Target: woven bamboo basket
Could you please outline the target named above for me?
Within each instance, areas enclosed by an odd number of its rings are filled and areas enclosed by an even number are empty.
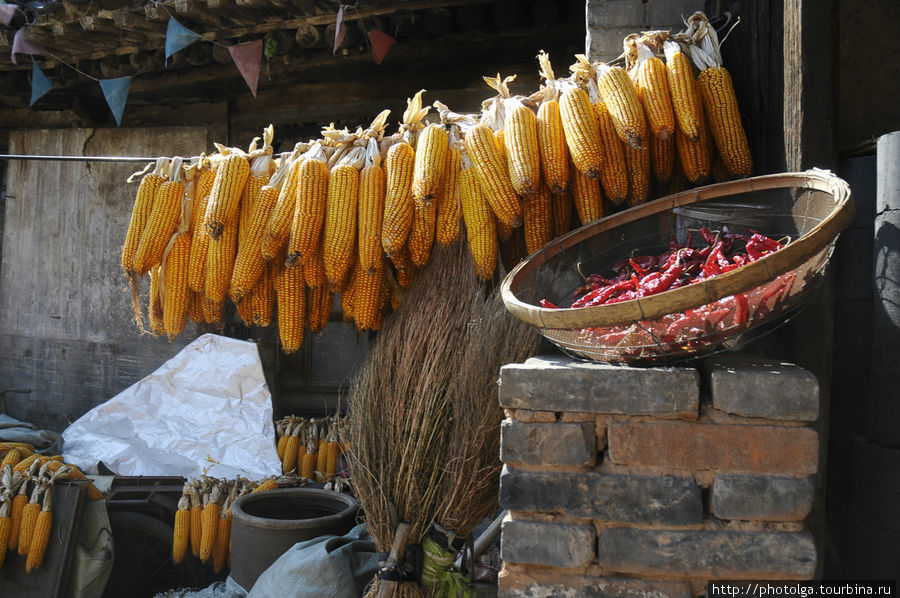
[[[508,274],[501,285],[502,297],[511,314],[536,326],[544,336],[569,354],[593,360],[630,363],[671,361],[703,354],[781,317],[804,302],[818,286],[839,234],[854,216],[849,185],[829,171],[814,169],[804,172],[760,176],[701,187],[643,204],[571,231],[528,257]],[[785,247],[756,261],[719,276],[643,298],[606,305],[571,309],[573,292],[584,284],[587,274],[603,272],[616,263],[639,254],[661,254],[673,239],[684,244],[701,226],[719,230],[756,230],[772,238],[790,240]],[[704,319],[702,329],[673,333],[673,322],[684,315],[714,314]],[[740,319],[734,306],[738,300],[750,308],[741,311]],[[539,307],[543,298],[561,308],[557,309]]]

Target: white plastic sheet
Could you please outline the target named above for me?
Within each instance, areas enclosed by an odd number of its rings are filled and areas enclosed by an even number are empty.
[[[88,473],[97,473],[97,462],[101,461],[119,475],[170,476],[196,477],[203,473],[222,478],[241,476],[257,479],[280,474],[281,466],[275,448],[271,396],[266,384],[257,346],[253,343],[207,333],[197,339],[147,377],[85,414],[64,431],[63,457]]]

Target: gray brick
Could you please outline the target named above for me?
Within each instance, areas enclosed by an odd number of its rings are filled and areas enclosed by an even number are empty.
[[[621,522],[676,525],[696,524],[702,521],[702,502],[700,490],[693,479],[670,476],[643,476],[589,472],[547,472],[525,471],[504,467],[500,482],[500,503],[503,508],[515,511],[561,513],[574,517]]]
[[[501,437],[500,458],[505,463],[521,463],[535,465],[557,465],[590,466],[596,464],[597,448],[594,423],[524,423],[513,420],[505,420],[501,428]]]
[[[812,509],[814,497],[814,486],[811,478],[803,478],[759,475],[736,475],[720,474],[715,477],[712,487],[710,510],[714,516],[724,519],[771,521],[798,521],[804,519]]]
[[[525,363],[505,365],[501,369],[499,394],[501,406],[507,408],[615,414],[650,415],[665,418],[696,419],[698,415],[699,395],[699,372],[689,368],[635,368],[599,363],[577,361],[566,357],[542,356],[528,359]]]
[[[659,575],[672,574],[698,577],[743,579],[784,577],[808,579],[814,575],[817,555],[813,537],[809,532],[682,531],[627,528],[611,528],[603,531],[598,538],[598,564],[611,571],[639,575],[646,574]]]
[[[695,11],[704,9],[704,2],[700,0],[647,0],[646,4],[647,12],[647,27],[654,29],[670,29],[678,31],[684,28],[683,19],[690,17]]]
[[[599,577],[586,575],[568,574],[559,570],[530,568],[526,571],[514,570],[505,567],[499,579],[497,598],[572,598],[574,594],[581,598],[694,598],[690,587],[686,582],[650,580],[620,577]]]
[[[590,26],[587,28],[585,52],[592,61],[600,61],[607,62],[611,61],[621,54],[623,49],[622,45],[624,37],[631,33],[635,33],[635,28],[631,27],[615,28],[595,28]]]
[[[501,554],[504,561],[568,568],[576,568],[585,566],[591,563],[595,557],[596,531],[592,525],[520,521],[505,521],[502,527]]]
[[[795,365],[748,355],[722,355],[710,359],[705,363],[710,378],[713,406],[723,411],[740,416],[799,421],[814,421],[819,415],[819,386],[816,377],[806,370]]]
[[[646,26],[647,19],[646,5],[643,0],[586,0],[586,11],[587,27],[592,28],[629,28],[632,33]]]

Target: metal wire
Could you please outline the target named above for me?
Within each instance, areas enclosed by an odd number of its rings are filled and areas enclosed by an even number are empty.
[[[0,154],[0,159],[17,160],[48,161],[92,162],[140,162],[145,163],[150,162],[154,162],[159,158],[153,157],[115,156],[70,156],[48,155]]]

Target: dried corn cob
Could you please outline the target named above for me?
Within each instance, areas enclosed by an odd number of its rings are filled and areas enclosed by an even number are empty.
[[[602,141],[606,158],[600,174],[600,180],[607,197],[613,204],[618,205],[625,201],[628,195],[629,183],[628,172],[623,144],[617,134],[605,103],[601,101],[593,104],[595,113],[598,117]]]
[[[308,158],[302,163],[298,176],[297,197],[289,236],[287,263],[290,267],[306,264],[319,249],[319,244],[325,220],[329,174],[325,162],[316,158]]]
[[[213,485],[208,493],[203,497],[204,503],[201,515],[201,533],[199,557],[202,562],[206,563],[211,559],[217,533],[220,492],[218,485]]]
[[[650,148],[650,155],[653,173],[656,180],[661,183],[668,182],[672,175],[674,166],[675,146],[675,135],[673,134],[663,140],[655,135],[651,135]]]
[[[571,193],[567,191],[566,193],[552,194],[551,209],[552,207],[552,237],[556,238],[570,231],[571,229],[571,218],[573,203]]]
[[[232,519],[231,504],[235,500],[238,488],[236,484],[231,486],[229,493],[224,502],[220,510],[216,528],[216,537],[214,542],[213,557],[213,568],[215,573],[219,573],[224,568],[229,551],[230,535]]]
[[[293,154],[289,157],[283,157],[282,160],[289,162],[286,178],[283,183],[266,227],[262,248],[262,255],[267,260],[272,260],[286,243],[289,237],[293,220],[302,165],[305,158]],[[318,156],[322,146],[316,145],[308,153],[313,156]]]
[[[599,181],[587,177],[577,169],[573,171],[570,187],[572,194],[575,207],[582,225],[598,220],[603,216],[603,200]]]
[[[342,287],[352,264],[357,233],[357,207],[359,184],[359,170],[355,165],[341,164],[332,169],[329,174],[323,242],[323,253],[326,277],[333,290],[337,290]]]
[[[135,253],[133,262],[134,270],[138,275],[144,275],[154,266],[160,263],[165,249],[172,235],[177,229],[182,217],[182,202],[184,198],[185,188],[182,180],[183,172],[180,158],[175,158],[172,165],[172,173],[169,180],[161,184],[157,192],[153,207]]]
[[[4,499],[0,499],[0,566],[1,568],[6,557],[9,540],[12,527],[12,522],[10,514],[11,508],[11,500],[8,496]]]
[[[307,285],[311,288],[318,288],[326,285],[325,269],[323,256],[321,252],[317,252],[303,267],[304,279]]]
[[[552,233],[552,202],[550,190],[542,182],[533,198],[523,203],[523,214],[525,241],[528,254],[533,253],[551,241]]]
[[[27,492],[28,481],[25,477],[20,483],[18,490],[12,500],[10,515],[11,522],[8,549],[13,551],[18,549],[18,543],[21,530],[21,524],[24,511],[24,507],[28,504],[29,496]]]
[[[598,122],[594,112],[587,92],[571,83],[563,92],[559,101],[562,120],[567,145],[575,168],[591,178],[598,178],[605,160]]]
[[[253,324],[259,327],[268,327],[272,323],[275,299],[274,282],[275,276],[279,267],[274,263],[269,263],[264,270],[263,275],[251,295],[251,309]]]
[[[187,551],[190,535],[190,501],[188,496],[183,494],[179,500],[174,518],[172,557],[174,563],[178,564],[182,562]]]
[[[162,336],[165,332],[164,317],[161,293],[161,280],[160,265],[155,265],[150,272],[150,284],[148,308],[148,316],[150,324],[150,331],[155,336]]]
[[[225,227],[235,219],[238,213],[240,198],[250,172],[250,165],[246,154],[237,150],[224,154],[227,150],[219,145],[221,156],[217,159],[221,162],[216,166],[216,174],[207,204],[204,219],[204,225],[208,234],[213,241],[217,241],[222,234]]]
[[[607,107],[619,138],[627,145],[635,149],[643,147],[646,140],[646,122],[643,109],[634,86],[626,71],[618,66],[611,66],[600,63],[595,67],[597,73],[596,80],[602,98]]]
[[[504,125],[504,139],[506,150],[509,175],[514,189],[518,195],[527,200],[536,193],[540,182],[540,156],[538,144],[536,115],[532,110],[520,102],[516,103],[509,101],[506,106],[507,114]]]
[[[373,271],[381,262],[383,253],[381,237],[385,205],[386,182],[385,173],[380,164],[380,155],[377,142],[374,138],[369,141],[367,149],[366,164],[360,174],[359,196],[358,203],[358,257],[361,267],[368,271]]]
[[[632,80],[639,99],[644,109],[647,126],[652,134],[661,140],[667,140],[673,134],[676,127],[671,95],[668,84],[666,67],[663,61],[654,54],[652,50],[644,41],[638,40],[635,44],[637,57],[635,65],[631,73]]]
[[[333,293],[325,286],[323,285],[317,288],[310,289],[309,312],[308,318],[310,331],[313,333],[318,333],[322,331],[330,319],[333,302]]]
[[[555,85],[555,79],[549,59],[549,55],[542,51],[538,55],[540,67],[540,74],[547,82],[544,87],[544,91],[536,116],[538,143],[543,180],[553,194],[563,194],[567,188],[569,180],[569,153],[564,131],[561,110]]]
[[[378,313],[382,308],[382,293],[384,273],[383,261],[381,265],[372,272],[360,268],[357,274],[356,287],[354,291],[354,319],[359,330],[373,330],[376,322]]]
[[[407,143],[402,142],[394,145],[388,150],[385,162],[386,186],[385,209],[382,228],[382,245],[385,252],[388,256],[393,256],[405,246],[412,223],[414,207],[414,201],[411,189],[414,166],[415,155],[411,146]]]
[[[413,196],[417,208],[431,205],[438,192],[443,175],[443,168],[449,141],[448,134],[440,124],[430,124],[418,133],[416,144],[412,185]]]
[[[142,178],[138,188],[124,244],[122,249],[121,264],[124,271],[129,274],[134,271],[134,256],[151,213],[158,190],[161,185],[166,179],[166,172],[169,162],[168,158],[159,158],[156,162],[154,169]]]
[[[497,229],[496,219],[484,195],[477,172],[472,168],[463,167],[459,180],[459,189],[464,220],[466,227],[468,244],[478,275],[483,279],[488,280],[492,278],[497,264],[498,252]]]
[[[648,198],[649,192],[650,170],[650,152],[649,148],[636,149],[625,145],[624,150],[626,164],[628,168],[629,184],[629,194],[627,199],[628,205],[633,206],[644,202]]]
[[[25,505],[22,511],[19,533],[17,551],[20,556],[25,556],[28,554],[36,523],[37,517],[41,510],[40,496],[44,492],[45,486],[39,483],[35,487],[32,492],[30,500]]]
[[[522,209],[521,201],[516,194],[509,179],[508,169],[492,131],[486,125],[480,124],[469,130],[465,137],[465,148],[477,174],[483,193],[497,219],[513,227],[520,226]]]
[[[698,92],[691,62],[678,43],[671,41],[666,41],[664,45],[666,60],[667,79],[673,103],[673,109],[678,126],[690,141],[698,141],[700,137],[700,125],[703,120],[702,104],[698,102]]]
[[[238,229],[237,222],[232,222],[221,231],[218,240],[211,240],[207,258],[205,291],[207,299],[217,302],[223,301],[227,295],[232,277],[237,249]]]
[[[171,343],[180,334],[186,324],[190,291],[188,283],[189,256],[191,241],[188,233],[179,233],[173,238],[165,262],[165,283],[163,307],[163,319],[165,331]]]
[[[50,537],[52,526],[51,495],[52,495],[49,484],[44,492],[43,504],[36,516],[32,533],[27,551],[26,568],[26,573],[32,573],[38,569],[42,563],[46,552]],[[21,549],[21,538],[19,545]]]
[[[202,536],[202,517],[203,507],[201,497],[199,490],[199,483],[195,481],[191,486],[189,493],[191,504],[189,533],[190,531],[190,541],[191,551],[194,557],[199,558]]]
[[[275,276],[275,287],[278,310],[278,329],[283,351],[289,354],[297,351],[302,344],[305,330],[306,304],[306,294],[302,268],[284,268]],[[287,449],[284,460],[288,460]]]
[[[460,231],[460,224],[461,216],[457,189],[460,166],[460,151],[454,147],[451,141],[451,146],[446,155],[445,166],[446,172],[444,182],[438,194],[437,203],[437,215],[435,240],[442,245],[448,245],[458,238]]]

